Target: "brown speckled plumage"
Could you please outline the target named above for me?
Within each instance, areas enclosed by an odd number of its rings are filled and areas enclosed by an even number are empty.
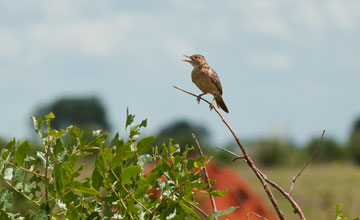
[[[205,94],[209,93],[213,95],[216,102],[217,106],[222,108],[226,112],[228,113],[228,110],[222,98],[222,86],[219,78],[217,74],[207,63],[204,56],[197,54],[190,56],[184,56],[191,60],[183,60],[190,63],[194,67],[192,71],[192,81],[203,93],[199,95],[197,100],[200,101],[200,97]]]

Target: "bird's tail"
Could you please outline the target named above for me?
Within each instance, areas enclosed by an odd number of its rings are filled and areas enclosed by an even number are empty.
[[[229,112],[226,105],[221,96],[216,96],[215,99],[216,103],[218,107],[222,107],[220,108],[227,113],[229,113]]]

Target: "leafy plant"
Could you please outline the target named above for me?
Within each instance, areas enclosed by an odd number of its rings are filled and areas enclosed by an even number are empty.
[[[118,132],[111,141],[106,142],[108,135],[99,130],[93,132],[94,138],[89,141],[83,138],[83,131],[74,126],[70,126],[64,130],[51,129],[51,121],[56,116],[52,113],[46,115],[44,119],[40,117],[33,117],[34,128],[39,135],[43,147],[43,151],[36,151],[35,157],[29,153],[30,146],[27,141],[21,143],[15,139],[0,148],[1,155],[0,162],[0,176],[8,187],[0,191],[0,219],[15,219],[21,217],[28,219],[189,219],[200,219],[194,199],[194,191],[209,193],[216,196],[222,196],[225,192],[207,189],[207,185],[203,180],[202,169],[210,159],[202,156],[195,158],[188,159],[187,154],[194,148],[186,148],[181,153],[179,145],[174,144],[172,140],[161,146],[152,146],[154,136],[140,138],[140,129],[147,126],[147,119],[138,124],[133,124],[135,116],[127,111],[125,128],[127,139],[121,139]],[[34,205],[26,214],[13,213],[11,208],[14,204],[12,200],[15,194],[19,194]],[[227,210],[213,213],[212,219],[236,209],[231,207]],[[147,167],[153,166],[150,172],[144,172]],[[86,161],[86,166],[80,161]]]
[[[335,206],[336,210],[336,220],[348,220],[349,218],[343,216],[343,210],[340,209],[340,204],[338,204]],[[356,218],[353,220],[360,220],[360,217]]]

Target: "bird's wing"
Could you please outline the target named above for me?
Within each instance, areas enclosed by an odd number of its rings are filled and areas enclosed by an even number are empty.
[[[211,78],[213,82],[216,86],[218,90],[220,93],[221,96],[223,92],[222,91],[222,86],[219,78],[216,72],[212,69],[210,69]]]

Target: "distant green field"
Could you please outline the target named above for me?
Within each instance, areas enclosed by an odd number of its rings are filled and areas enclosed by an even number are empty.
[[[310,164],[297,181],[292,194],[295,199],[303,210],[306,217],[311,220],[328,220],[335,219],[335,211],[334,206],[338,203],[340,203],[345,215],[351,219],[360,216],[360,168],[353,165],[335,164],[314,165]],[[268,178],[276,182],[288,191],[293,177],[299,172],[299,168],[287,167],[278,167],[280,168],[262,169]],[[264,198],[270,208],[272,208],[268,198],[266,196],[262,187],[250,169],[244,164],[238,164],[240,175],[247,179],[253,185],[257,187],[258,191]],[[289,219],[299,219],[293,214],[292,209],[287,200],[273,190],[281,208]]]

